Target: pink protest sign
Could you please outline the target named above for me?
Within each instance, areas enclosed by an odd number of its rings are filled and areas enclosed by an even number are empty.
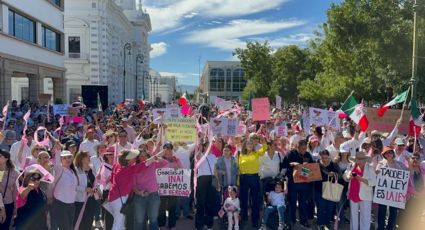
[[[252,117],[254,121],[265,121],[269,119],[270,117],[270,103],[268,98],[255,98],[257,99],[252,99]]]

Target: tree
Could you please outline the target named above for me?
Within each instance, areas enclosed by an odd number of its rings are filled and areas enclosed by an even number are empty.
[[[267,42],[263,43],[255,42],[248,42],[245,49],[239,48],[236,49],[234,54],[239,58],[242,67],[245,73],[245,77],[248,82],[243,92],[243,96],[246,100],[251,92],[253,98],[258,97],[262,97],[267,96],[272,97],[273,94],[269,91],[272,89],[273,80],[272,65],[272,50]]]

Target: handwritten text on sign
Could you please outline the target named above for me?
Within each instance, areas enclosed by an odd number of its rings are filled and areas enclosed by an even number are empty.
[[[391,168],[381,168],[377,180],[377,184],[375,187],[375,189],[373,201],[376,203],[390,206],[403,209],[405,208],[407,188],[408,188],[409,171]]]
[[[183,169],[163,168],[159,168],[156,172],[156,179],[159,187],[158,191],[160,196],[176,196],[189,197],[191,190],[191,183],[190,179],[191,175],[191,169]]]
[[[193,118],[172,118],[174,119],[169,119],[166,123],[167,125],[166,138],[168,141],[175,142],[194,142],[196,138],[196,134],[195,121]]]
[[[270,103],[268,98],[255,98],[257,99],[252,99],[252,117],[254,121],[265,121],[269,119],[270,117]]]

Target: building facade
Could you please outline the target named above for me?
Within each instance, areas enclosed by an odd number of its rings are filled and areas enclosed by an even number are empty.
[[[211,102],[213,97],[218,97],[223,98],[229,100],[241,100],[242,92],[247,82],[244,77],[244,72],[239,62],[235,61],[207,61],[204,67],[201,77],[200,86],[200,90],[198,90],[198,101],[203,102]]]
[[[149,87],[143,84],[148,76],[149,72],[149,54],[151,47],[148,41],[148,34],[151,30],[151,24],[149,15],[142,11],[141,3],[136,8],[136,1],[132,0],[72,0],[65,3],[66,10],[65,15],[65,61],[67,85],[67,101],[71,102],[81,95],[81,85],[99,85],[108,86],[108,102],[113,103],[123,102],[125,98],[140,99],[146,94]]]
[[[162,76],[157,72],[154,70],[150,70],[147,84],[149,88],[149,96],[147,100],[154,103],[169,103],[173,101],[175,99],[176,95],[176,77],[174,76]]]
[[[45,103],[50,100],[60,99],[65,100],[64,55],[64,27],[63,23],[64,13],[64,0],[33,0],[29,1],[15,0],[2,0],[0,3],[0,105],[5,104],[9,100],[17,100],[28,99],[33,102]]]

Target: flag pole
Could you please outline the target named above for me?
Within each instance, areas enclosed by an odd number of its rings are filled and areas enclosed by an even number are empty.
[[[354,94],[354,90],[352,91],[351,92],[346,99],[342,104],[343,105],[347,102],[350,97]]]
[[[403,103],[402,109],[401,112],[400,118],[399,119],[401,123],[403,116],[403,115],[405,108],[407,100],[407,97],[406,99]],[[407,93],[408,96],[411,88],[411,86],[409,86]]]

